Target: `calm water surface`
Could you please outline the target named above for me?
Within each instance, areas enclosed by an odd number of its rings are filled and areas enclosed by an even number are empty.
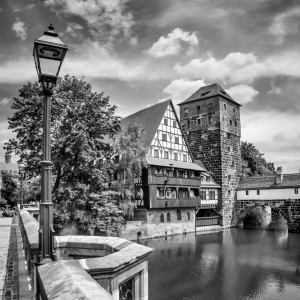
[[[192,234],[149,240],[141,243],[154,249],[149,259],[149,300],[188,300],[193,299],[216,300],[252,300],[256,299],[273,300],[300,300],[300,276],[296,275],[296,268],[300,263],[300,234],[287,233],[287,231],[278,231],[256,230],[235,228],[226,230],[221,232],[201,235]]]

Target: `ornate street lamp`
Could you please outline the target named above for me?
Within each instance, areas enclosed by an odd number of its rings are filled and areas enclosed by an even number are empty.
[[[25,173],[25,169],[26,165],[22,163],[20,163],[19,166],[19,171],[21,183],[20,188],[20,209],[23,209],[23,202],[24,198],[23,193],[23,181]]]
[[[41,82],[44,98],[44,115],[43,142],[43,158],[41,162],[42,173],[41,174],[41,200],[39,212],[40,216],[39,243],[39,263],[42,264],[48,262],[51,260],[55,260],[54,245],[53,214],[53,208],[51,186],[51,175],[52,165],[51,158],[50,137],[51,97],[53,93],[52,90],[56,83],[62,63],[68,49],[66,45],[58,38],[58,34],[54,32],[54,28],[52,23],[50,23],[49,30],[44,32],[43,36],[34,42],[33,54],[40,84]]]

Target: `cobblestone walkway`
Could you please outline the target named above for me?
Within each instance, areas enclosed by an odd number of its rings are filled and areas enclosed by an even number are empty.
[[[18,290],[18,260],[17,247],[16,230],[16,226],[13,218],[4,218],[0,217],[0,299],[4,300],[19,299]]]

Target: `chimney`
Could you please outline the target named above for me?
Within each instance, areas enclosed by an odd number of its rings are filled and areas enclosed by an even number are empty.
[[[10,162],[11,164],[11,155],[9,154],[5,154],[5,163],[9,164]]]
[[[276,184],[278,184],[282,183],[283,177],[282,171],[282,167],[278,167],[276,171],[277,175],[276,173]]]

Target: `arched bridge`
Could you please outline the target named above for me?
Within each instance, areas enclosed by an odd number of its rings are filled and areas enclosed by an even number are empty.
[[[296,232],[300,232],[300,199],[284,199],[282,200],[237,200],[236,205],[236,214],[237,218],[238,218],[247,211],[256,206],[268,206],[275,210],[283,216],[287,222],[288,227],[289,231]]]

